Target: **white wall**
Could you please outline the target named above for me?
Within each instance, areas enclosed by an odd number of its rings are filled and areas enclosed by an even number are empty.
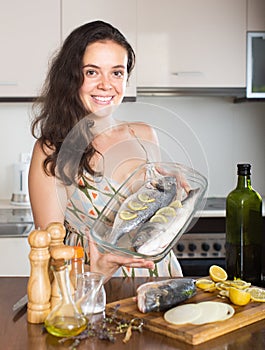
[[[265,102],[248,102],[234,104],[231,98],[177,96],[179,97],[139,97],[136,103],[125,103],[117,110],[117,117],[126,120],[142,120],[150,123],[156,127],[161,142],[163,158],[167,160],[176,161],[190,165],[207,176],[209,183],[208,196],[226,196],[236,185],[236,164],[240,162],[248,162],[252,164],[252,185],[261,195],[265,196]],[[20,152],[31,152],[34,140],[30,133],[30,123],[29,114],[31,104],[9,104],[1,103],[0,108],[0,121],[1,125],[0,134],[0,198],[10,198],[12,191],[12,176],[11,171],[13,163],[18,161]]]
[[[10,199],[13,191],[13,164],[19,161],[20,153],[31,153],[34,141],[34,140],[30,132],[30,119],[29,115],[31,104],[23,103],[0,103],[0,199]]]
[[[236,186],[236,164],[242,162],[249,162],[252,166],[252,185],[261,195],[265,196],[265,102],[253,102],[233,103],[232,98],[210,97],[196,97],[180,96],[178,97],[146,97],[138,98],[138,105],[144,104],[142,108],[132,108],[126,119],[145,119],[150,122],[152,121],[162,129],[175,138],[175,145],[176,146],[176,140],[180,140],[181,145],[187,151],[189,160],[196,169],[208,176],[209,186],[208,196],[225,196]],[[186,162],[179,148],[170,143],[168,149],[174,161]],[[147,113],[139,115],[139,111],[148,104]]]

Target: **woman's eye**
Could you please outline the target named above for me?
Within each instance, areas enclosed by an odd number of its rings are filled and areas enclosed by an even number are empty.
[[[122,71],[114,71],[113,73],[115,77],[123,77],[124,76],[124,72]]]
[[[85,73],[86,76],[95,76],[96,75],[96,71],[94,70],[87,70]]]

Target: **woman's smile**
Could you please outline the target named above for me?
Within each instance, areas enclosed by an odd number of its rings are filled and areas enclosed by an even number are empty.
[[[100,105],[107,105],[112,101],[114,97],[112,96],[92,96],[94,95],[90,96],[95,100],[95,103],[98,103]]]

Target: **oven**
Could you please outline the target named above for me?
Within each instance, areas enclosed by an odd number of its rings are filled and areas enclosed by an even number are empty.
[[[181,265],[184,276],[192,276],[197,277],[209,275],[209,267],[214,264],[218,265],[225,268],[225,198],[212,198],[207,199],[204,210],[199,217],[195,217],[190,226],[177,243],[173,249]]]

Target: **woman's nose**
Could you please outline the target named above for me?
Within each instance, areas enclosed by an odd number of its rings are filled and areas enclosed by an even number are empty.
[[[113,87],[112,86],[109,78],[107,77],[109,76],[106,76],[102,75],[99,83],[98,86],[100,89],[109,90]]]

